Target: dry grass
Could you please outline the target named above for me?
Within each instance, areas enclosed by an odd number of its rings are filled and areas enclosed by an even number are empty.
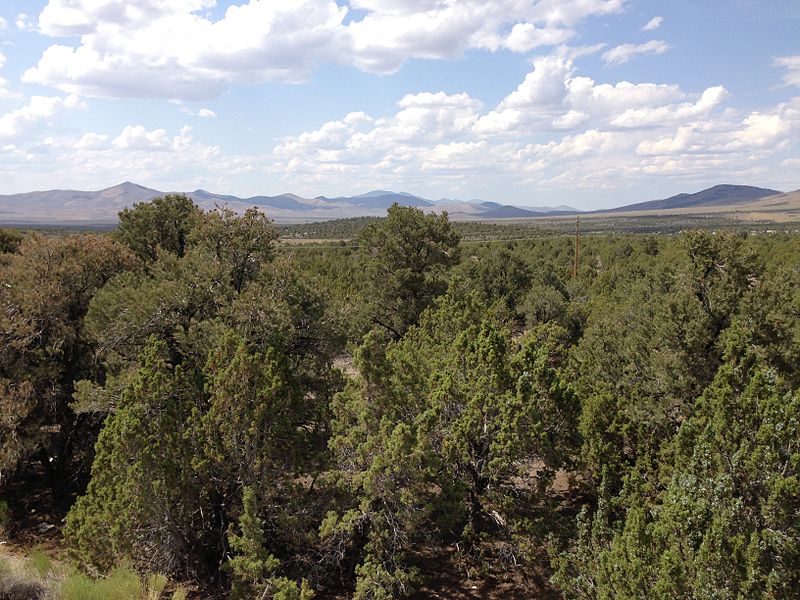
[[[65,564],[52,560],[50,556],[41,549],[33,549],[26,558],[0,547],[0,600],[168,600],[186,600],[188,594],[186,589],[179,587],[172,593],[165,592],[167,585],[167,579],[164,575],[154,574],[142,576],[130,569],[118,568],[104,578],[92,578]]]

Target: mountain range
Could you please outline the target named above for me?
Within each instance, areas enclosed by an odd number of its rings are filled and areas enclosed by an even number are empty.
[[[571,214],[577,212],[574,208],[564,206],[553,208],[544,207],[524,208],[477,200],[467,201],[446,199],[430,200],[405,192],[377,190],[354,196],[347,196],[306,198],[290,193],[272,196],[260,195],[245,198],[198,189],[187,193],[201,208],[208,210],[222,204],[240,212],[254,206],[261,208],[278,223],[308,222],[362,216],[382,216],[393,203],[420,208],[424,210],[447,211],[456,220],[480,220],[506,218],[531,218],[556,214]],[[129,182],[98,191],[52,190],[0,196],[0,223],[114,223],[120,210],[139,202],[144,202],[167,193]]]
[[[361,216],[383,216],[387,208],[396,203],[429,211],[447,211],[453,220],[485,220],[534,218],[573,215],[581,212],[568,206],[549,207],[513,206],[490,201],[476,200],[467,201],[448,199],[430,200],[405,192],[374,190],[360,195],[306,198],[290,193],[272,196],[261,195],[244,198],[198,189],[187,193],[201,208],[210,209],[218,205],[225,205],[239,212],[253,206],[261,208],[278,223],[310,222]],[[166,194],[160,191],[128,182],[98,191],[52,190],[0,196],[0,224],[46,224],[115,223],[119,210]],[[779,196],[782,192],[770,189],[726,184],[699,191],[585,214],[613,214],[618,213],[672,211],[677,209],[712,210],[716,212],[727,206],[742,206],[767,198]]]
[[[695,193],[683,193],[664,199],[637,203],[598,212],[628,212],[646,210],[657,210],[701,207],[726,206],[744,204],[766,197],[782,194],[781,191],[744,185],[721,184]]]

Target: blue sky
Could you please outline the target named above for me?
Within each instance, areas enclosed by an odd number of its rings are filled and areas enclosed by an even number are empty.
[[[796,0],[699,0],[695,1],[579,0],[244,0],[4,0],[0,6],[0,194],[51,188],[98,189],[128,180],[166,191],[204,189],[243,196],[292,192],[306,196],[356,194],[377,188],[410,192],[430,198],[484,199],[521,205],[568,204],[581,208],[607,207],[697,190],[718,183],[742,183],[791,190],[800,188],[800,6]]]

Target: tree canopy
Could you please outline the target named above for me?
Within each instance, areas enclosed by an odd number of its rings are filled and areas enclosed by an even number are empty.
[[[750,235],[697,231],[674,236],[592,235],[582,241],[580,267],[573,276],[574,242],[570,236],[536,235],[509,242],[463,240],[448,217],[394,204],[383,219],[365,220],[352,244],[317,246],[283,245],[274,224],[261,211],[201,210],[186,196],[170,195],[122,211],[118,230],[110,234],[41,235],[0,230],[0,487],[15,524],[40,497],[59,498],[67,513],[63,532],[73,560],[85,571],[101,575],[122,564],[194,581],[210,597],[297,599],[348,597],[364,600],[485,592],[516,598],[791,598],[800,587],[800,350],[800,255],[797,235]]]

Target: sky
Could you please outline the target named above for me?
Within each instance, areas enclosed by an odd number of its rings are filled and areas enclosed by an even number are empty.
[[[55,188],[97,190],[128,180],[164,191],[205,190],[242,196],[291,192],[307,197],[353,195],[376,189],[403,191],[429,198],[478,199],[530,206],[567,204],[584,209],[608,207],[700,190],[718,183],[749,184],[787,191],[800,188],[800,2],[793,0],[239,0],[1,0],[0,5],[0,194]]]

